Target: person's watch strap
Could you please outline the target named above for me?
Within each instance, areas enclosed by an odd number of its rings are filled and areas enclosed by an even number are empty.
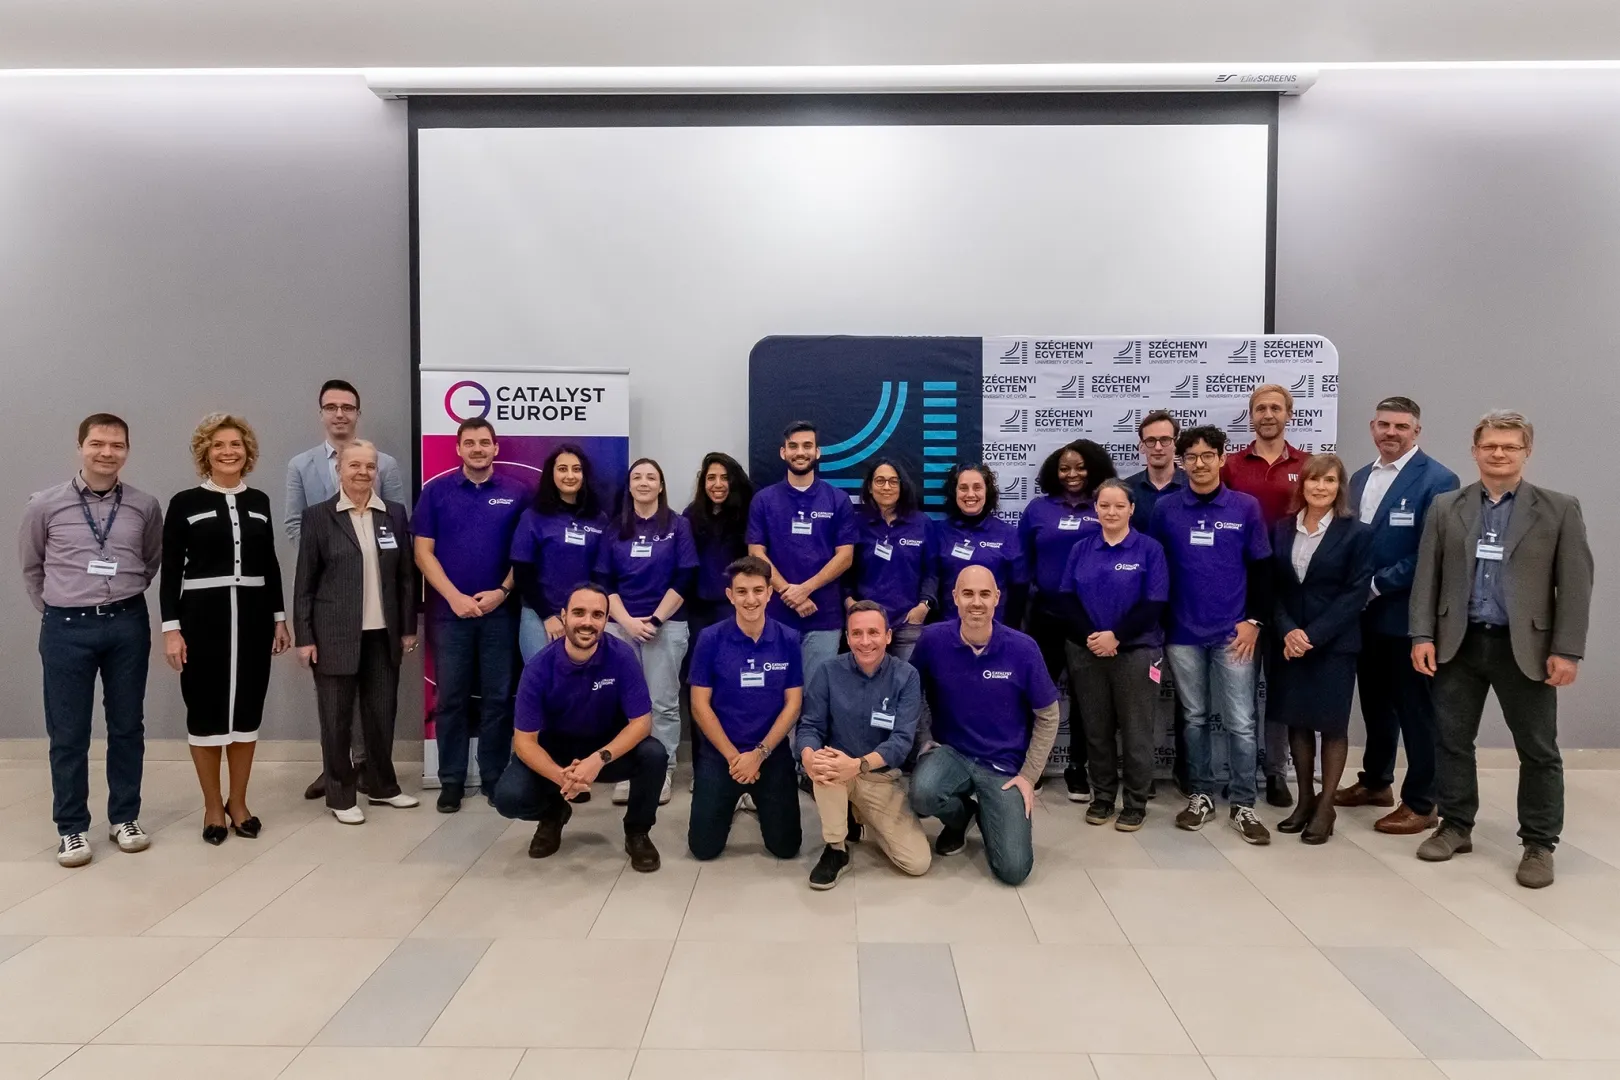
[[[607,748],[603,748],[597,752],[599,757],[604,764],[610,763],[614,758],[612,751]]]
[[[650,616],[647,621],[656,628],[663,626],[663,620],[655,614]]]

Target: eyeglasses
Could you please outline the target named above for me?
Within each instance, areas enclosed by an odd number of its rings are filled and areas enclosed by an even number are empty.
[[[357,415],[360,410],[357,405],[345,404],[333,404],[329,403],[321,406],[321,412],[327,414]]]
[[[1175,437],[1169,436],[1161,437],[1141,437],[1142,444],[1148,446],[1168,446],[1172,445]]]
[[[875,488],[880,487],[898,487],[900,482],[898,478],[890,478],[874,477],[871,482],[871,486]]]
[[[1505,444],[1488,443],[1475,445],[1476,450],[1487,455],[1494,455],[1500,453],[1509,455],[1523,452],[1527,447],[1523,444]]]
[[[1183,455],[1183,462],[1188,465],[1197,464],[1214,464],[1218,462],[1222,455],[1216,452],[1210,451],[1199,453],[1187,453]]]

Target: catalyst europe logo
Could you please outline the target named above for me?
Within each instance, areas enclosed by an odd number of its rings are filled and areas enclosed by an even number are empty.
[[[493,397],[485,386],[473,380],[462,380],[451,385],[446,392],[444,399],[444,408],[448,416],[459,424],[471,420],[487,418],[493,405]]]

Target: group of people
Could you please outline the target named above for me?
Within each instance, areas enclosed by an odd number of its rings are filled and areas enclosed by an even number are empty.
[[[585,451],[565,443],[549,454],[534,491],[496,467],[499,436],[485,419],[460,424],[457,469],[427,481],[409,514],[397,463],[358,436],[359,394],[335,380],[318,397],[327,440],[289,463],[284,524],[299,551],[288,627],[268,497],[244,484],[259,455],[253,431],[239,416],[209,416],[192,437],[200,485],[174,496],[167,513],[118,477],[128,452],[128,426],[106,413],[80,425],[81,473],[31,500],[20,539],[25,580],[39,610],[60,862],[88,862],[87,754],[94,675],[106,685],[112,837],[126,851],[147,846],[138,818],[147,633],[144,593],[159,569],[165,657],[180,674],[209,843],[259,833],[245,795],[272,656],[293,647],[315,674],[324,772],[310,789],[345,824],[365,821],[359,801],[408,808],[390,760],[401,654],[416,647],[421,594],[433,653],[440,812],[462,807],[475,735],[480,789],[501,815],[536,822],[530,856],[553,855],[572,812],[598,782],[614,782],[633,870],[658,869],[651,829],[670,792],[687,706],[694,772],[687,847],[698,860],[721,856],[739,807],[754,811],[768,853],[791,859],[801,848],[799,791],[813,795],[825,845],[809,885],[830,889],[850,866],[848,844],[869,834],[897,869],[912,875],[963,849],[975,824],[994,876],[1016,885],[1033,869],[1032,808],[1060,727],[1060,684],[1067,683],[1071,740],[1063,784],[1090,824],[1141,829],[1154,795],[1155,706],[1164,682],[1175,687],[1180,829],[1202,829],[1224,794],[1229,824],[1252,845],[1272,840],[1256,811],[1262,760],[1267,801],[1295,809],[1275,827],[1315,844],[1332,837],[1336,805],[1394,806],[1376,829],[1427,837],[1417,855],[1440,860],[1467,851],[1478,801],[1472,750],[1487,691],[1495,690],[1520,753],[1521,884],[1549,885],[1563,808],[1555,688],[1572,682],[1584,649],[1593,565],[1576,500],[1522,480],[1534,433],[1522,415],[1490,412],[1473,432],[1479,482],[1468,486],[1418,448],[1422,412],[1406,397],[1380,401],[1370,427],[1379,458],[1351,476],[1336,454],[1304,455],[1285,440],[1294,402],[1284,386],[1260,386],[1249,401],[1255,441],[1229,450],[1225,431],[1154,411],[1138,424],[1143,470],[1122,479],[1102,446],[1080,438],[1051,453],[1017,525],[998,517],[997,475],[983,464],[957,463],[944,478],[945,513],[930,517],[898,461],[871,462],[856,500],[817,477],[817,429],[798,421],[782,434],[786,479],[757,490],[733,457],[707,454],[685,510],[672,510],[661,465],[646,457],[632,463],[612,507]],[[1368,744],[1359,780],[1340,789],[1358,681]],[[1399,742],[1409,761],[1398,807],[1392,789]],[[1260,672],[1267,688],[1264,757],[1257,727]],[[1285,780],[1291,750],[1299,798]],[[931,845],[919,819],[941,824]]]

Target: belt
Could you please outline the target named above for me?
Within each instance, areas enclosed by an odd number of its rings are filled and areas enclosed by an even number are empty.
[[[195,590],[233,586],[250,587],[261,587],[265,585],[265,578],[261,576],[248,577],[240,576],[219,576],[209,578],[183,579],[181,589],[182,593]]]
[[[145,594],[137,595],[99,605],[86,607],[65,607],[46,605],[45,613],[71,617],[109,616],[136,609],[145,609]]]
[[[1468,625],[1470,631],[1475,631],[1490,636],[1509,636],[1510,628],[1506,625],[1502,625],[1471,621]]]

